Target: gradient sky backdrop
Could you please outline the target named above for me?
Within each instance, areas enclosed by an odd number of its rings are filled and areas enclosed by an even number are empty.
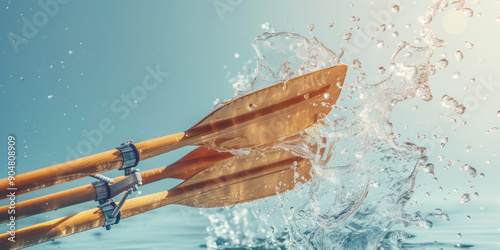
[[[102,141],[93,144],[87,155],[108,150],[131,138],[137,142],[186,130],[209,113],[215,99],[227,100],[233,96],[234,90],[229,81],[249,59],[254,67],[256,56],[250,44],[255,37],[267,31],[262,25],[269,22],[272,29],[297,33],[309,38],[314,35],[334,52],[345,46],[355,51],[343,59],[344,63],[351,64],[354,58],[360,59],[371,84],[385,78],[376,71],[381,66],[388,67],[390,57],[401,40],[413,41],[418,35],[417,17],[424,13],[431,1],[402,1],[399,13],[390,12],[393,2],[381,1],[371,5],[369,1],[214,1],[63,1],[57,1],[58,7],[40,5],[38,1],[4,2],[0,3],[0,19],[3,24],[0,28],[0,90],[1,148],[5,153],[8,134],[17,136],[18,174],[62,162],[87,140],[84,130],[90,132],[99,128],[101,121],[111,122],[112,132],[104,133]],[[496,113],[500,108],[500,76],[498,69],[500,24],[496,20],[500,4],[491,2],[468,6],[475,10],[472,18],[457,14],[449,8],[431,24],[435,32],[448,42],[448,47],[436,51],[435,62],[446,55],[450,66],[432,76],[430,85],[435,97],[430,103],[415,99],[399,104],[393,114],[394,132],[422,146],[426,143],[438,147],[442,136],[450,139],[444,150],[436,149],[428,158],[436,164],[437,183],[420,172],[418,182],[424,188],[417,188],[415,198],[425,205],[443,202],[443,197],[455,201],[474,184],[481,195],[470,206],[478,207],[493,202],[500,202],[499,185],[495,178],[500,174],[498,150],[500,130],[486,133],[489,128],[500,127],[500,118]],[[456,123],[450,122],[452,116],[439,102],[445,93],[461,101],[476,97],[481,80],[490,86],[488,97],[477,101],[477,106],[468,110]],[[382,11],[388,12],[393,28],[379,34],[364,47],[352,41],[346,42],[341,37],[351,31],[355,37],[369,22],[378,22]],[[185,148],[141,163],[141,168],[148,169],[165,165],[178,159],[191,149]],[[168,73],[154,89],[139,93],[144,78],[157,69]],[[465,163],[472,165],[487,177],[471,179],[458,169]],[[173,186],[176,181],[166,181],[141,189],[146,193]],[[20,43],[16,52],[9,39],[14,34],[25,37],[27,43]],[[136,103],[126,104],[122,96],[145,93]],[[81,207],[51,213],[49,219],[80,211]],[[71,184],[41,191],[40,195],[76,185]],[[435,128],[442,128],[443,135],[435,140],[431,137]],[[449,170],[442,170],[449,160],[460,161]],[[454,58],[457,50],[463,51],[464,59],[460,63]],[[376,40],[383,40],[387,47],[377,49]],[[416,133],[426,134],[427,140],[417,140]],[[465,41],[474,42],[474,49],[466,48]],[[351,16],[361,17],[356,24],[350,21]],[[443,162],[436,161],[439,155],[446,155]],[[312,33],[308,28],[309,23],[316,25]],[[460,77],[452,79],[454,72],[460,72]],[[79,180],[78,184],[87,184],[90,180]],[[358,24],[361,30],[348,30]],[[454,125],[466,119],[467,125]],[[355,75],[351,74],[345,82],[352,81]],[[442,193],[436,191],[439,186],[445,187]],[[465,152],[468,145],[474,151]],[[96,204],[84,204],[85,209]],[[24,225],[32,221],[19,221]],[[3,179],[7,171],[1,171]]]

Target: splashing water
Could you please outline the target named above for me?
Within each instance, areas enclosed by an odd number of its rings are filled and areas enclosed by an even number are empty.
[[[465,106],[456,100],[454,98],[447,95],[444,95],[441,100],[441,105],[459,114],[463,114],[465,112],[466,108]]]
[[[476,177],[477,173],[476,169],[473,167],[467,164],[465,164],[465,165],[461,167],[461,170],[466,173],[470,175],[472,178]]]
[[[212,247],[258,247],[308,249],[399,249],[407,234],[403,231],[397,230],[389,231],[396,225],[432,228],[431,217],[450,220],[444,212],[422,216],[419,212],[408,214],[404,209],[414,191],[415,179],[420,165],[426,174],[435,175],[434,165],[426,162],[425,149],[409,142],[398,143],[392,129],[391,116],[393,108],[400,102],[417,97],[428,102],[434,98],[429,87],[429,78],[436,68],[445,68],[449,62],[441,60],[434,66],[431,61],[435,49],[446,46],[446,41],[439,39],[429,26],[433,18],[447,7],[446,1],[436,1],[428,9],[425,15],[418,18],[421,37],[427,46],[418,47],[404,41],[400,42],[387,67],[380,67],[379,72],[389,77],[381,81],[370,83],[361,71],[361,63],[359,58],[347,63],[354,69],[347,74],[359,74],[352,83],[344,85],[341,97],[330,114],[321,118],[318,124],[275,146],[311,160],[313,179],[305,184],[297,183],[295,190],[276,196],[228,208],[201,210],[213,223],[207,230],[209,234],[207,246]],[[343,62],[344,47],[337,53],[327,47],[315,37],[309,39],[297,34],[283,32],[279,33],[266,33],[256,38],[252,44],[258,56],[257,66],[254,73],[246,75],[247,90],[241,85],[237,85],[235,98],[261,88]],[[454,99],[446,95],[442,99],[442,105],[460,114],[464,113],[465,107]],[[474,168],[466,164],[460,169],[473,177],[478,173]],[[455,1],[452,5],[454,9],[463,9],[463,1]],[[463,203],[470,202],[470,194],[465,194],[460,198]],[[353,37],[349,32],[343,39],[348,40]],[[259,218],[260,223],[253,222],[254,217]],[[441,147],[449,140],[445,137]],[[463,55],[457,56],[457,60],[461,60]],[[397,13],[400,7],[392,10]],[[265,150],[261,153],[265,158]]]

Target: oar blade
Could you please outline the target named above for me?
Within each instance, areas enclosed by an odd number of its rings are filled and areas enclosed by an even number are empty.
[[[189,153],[179,160],[173,163],[166,167],[140,173],[142,174],[143,184],[154,182],[162,179],[169,178],[173,178],[185,180],[202,170],[215,164],[216,163],[234,156],[234,155],[228,152],[219,152],[219,151],[203,147],[199,147]]]
[[[253,153],[247,156],[235,157],[223,161],[213,166],[202,171],[173,189],[169,190],[169,196],[178,199],[172,203],[196,207],[217,207],[234,205],[272,196],[293,189],[297,183],[304,183],[311,178],[310,173],[311,163],[306,159],[298,157],[284,150],[271,150],[266,152],[264,156],[259,153]]]
[[[347,69],[347,65],[339,65],[307,74],[269,87],[234,100],[209,115],[204,119],[186,132],[186,137],[200,138],[195,144],[221,150],[231,150],[269,144],[278,139],[298,132],[315,124],[319,114],[328,114],[339,97],[341,89],[339,87],[343,84]]]

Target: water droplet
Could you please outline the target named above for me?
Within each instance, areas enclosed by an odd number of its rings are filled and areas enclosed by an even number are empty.
[[[69,49],[68,54],[73,54],[73,52],[74,51],[70,50]]]
[[[249,104],[248,109],[250,111],[257,107],[257,105],[253,104]]]
[[[379,67],[378,71],[380,74],[384,74],[386,70],[385,67]],[[500,118],[500,111],[497,112],[499,112],[498,115]]]
[[[396,37],[400,34],[396,31],[392,33],[393,38],[394,37]]]
[[[377,46],[378,48],[382,48],[384,46],[384,42],[382,40],[378,40],[380,41],[377,41]]]
[[[466,41],[465,44],[467,48],[472,49],[474,48],[474,44],[468,41]]]
[[[448,60],[443,58],[444,59],[439,60],[436,65],[437,68],[439,69],[443,69],[447,67],[448,65]]]
[[[465,165],[461,167],[461,169],[462,171],[467,173],[468,174],[473,178],[476,177],[477,173],[476,169],[473,167],[467,164],[465,164]]]
[[[355,22],[360,20],[361,19],[355,16],[351,16],[350,18],[351,22]]]
[[[298,179],[300,176],[298,172],[295,172],[294,175],[294,179]]]
[[[425,16],[421,16],[417,18],[419,19],[418,20],[421,25],[425,25],[429,23],[431,23],[429,22],[433,19],[431,17]]]
[[[428,163],[423,169],[426,174],[431,175],[435,175],[434,170],[434,165],[432,163]]]
[[[500,23],[500,13],[498,16],[497,14],[496,22],[499,23]]]
[[[466,194],[463,194],[460,200],[461,203],[468,203],[471,199],[470,194],[468,193],[464,193]],[[460,235],[456,235],[459,237],[461,237],[461,234],[458,234]]]
[[[460,72],[456,72],[452,74],[452,78],[454,79],[458,79],[460,76]]]
[[[334,25],[333,21],[332,23],[331,21],[328,25],[330,26],[328,27],[333,27]]]
[[[463,114],[466,108],[464,105],[454,99],[454,98],[447,95],[444,95],[441,100],[441,105],[459,114]]]
[[[48,99],[54,98],[53,97],[53,95],[48,95]]]
[[[24,77],[22,75],[20,78],[21,81],[24,81]]]
[[[362,66],[361,62],[357,59],[354,59],[352,65],[353,69],[360,69]]]
[[[498,111],[497,112],[497,117],[500,117],[500,110]]]
[[[324,93],[324,98],[327,100],[331,98],[331,97],[329,93]]]
[[[460,0],[452,2],[452,6],[454,10],[459,10],[463,8],[465,3],[465,0]]]
[[[239,53],[235,53],[234,56],[235,58],[239,58],[240,56],[240,54]]]
[[[347,41],[351,39],[352,35],[352,33],[346,33],[343,37],[343,39]]]
[[[461,61],[463,58],[463,54],[459,49],[457,52],[456,50],[455,57],[457,61]]]
[[[448,137],[444,137],[441,141],[441,146],[440,144],[441,148],[445,148],[444,147],[448,141]]]
[[[380,25],[380,26],[377,30],[383,31],[382,32],[386,30],[386,26],[387,25],[384,24]]]
[[[473,150],[474,149],[470,146],[467,146],[466,148],[466,152],[472,152]]]
[[[460,234],[459,232],[457,235],[458,238],[461,238],[462,236],[461,232]]]
[[[315,27],[314,24],[309,24],[308,27],[309,30],[312,31],[313,31]]]
[[[394,5],[392,8],[392,12],[394,13],[398,13],[400,9],[399,5]]]
[[[220,103],[220,99],[218,98],[216,98],[213,103],[213,105],[218,105],[216,104]]]
[[[469,8],[464,8],[463,10],[463,14],[468,17],[472,17],[473,15],[473,10]]]

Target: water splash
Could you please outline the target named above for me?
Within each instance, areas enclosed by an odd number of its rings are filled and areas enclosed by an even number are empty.
[[[438,12],[442,12],[447,6],[446,1],[436,0],[418,20],[420,27],[420,34],[425,46],[419,47],[405,41],[400,42],[387,67],[381,67],[380,72],[389,76],[382,81],[370,83],[361,69],[361,62],[357,58],[353,60],[351,74],[358,74],[352,82],[344,85],[342,95],[331,114],[320,119],[318,124],[274,146],[311,160],[313,179],[307,183],[298,185],[294,191],[254,202],[233,207],[229,210],[204,211],[213,222],[209,230],[208,246],[213,247],[256,247],[310,249],[356,249],[399,248],[407,235],[401,230],[389,231],[396,225],[432,228],[431,218],[450,219],[444,212],[423,216],[419,213],[407,214],[404,209],[413,194],[416,175],[420,166],[428,175],[434,175],[434,164],[426,162],[425,149],[409,142],[398,143],[392,128],[391,117],[393,108],[400,102],[417,97],[428,102],[434,98],[429,87],[429,78],[436,68],[445,68],[444,62],[431,63],[434,50],[447,44],[432,31],[430,24]],[[326,67],[339,64],[346,49],[342,48],[337,54],[328,48],[315,37],[308,39],[297,34],[283,32],[279,33],[266,33],[256,38],[253,43],[258,59],[255,77],[247,90],[237,89],[237,96]],[[462,114],[465,109],[450,97],[443,101],[449,109],[455,107]],[[250,221],[254,217],[259,218],[261,223],[242,224],[241,221]],[[462,10],[461,1],[455,1],[453,6]],[[465,170],[472,177],[470,167]],[[355,17],[350,19],[355,23],[359,19]],[[449,140],[445,137],[441,147]],[[456,163],[451,161],[448,167]]]

